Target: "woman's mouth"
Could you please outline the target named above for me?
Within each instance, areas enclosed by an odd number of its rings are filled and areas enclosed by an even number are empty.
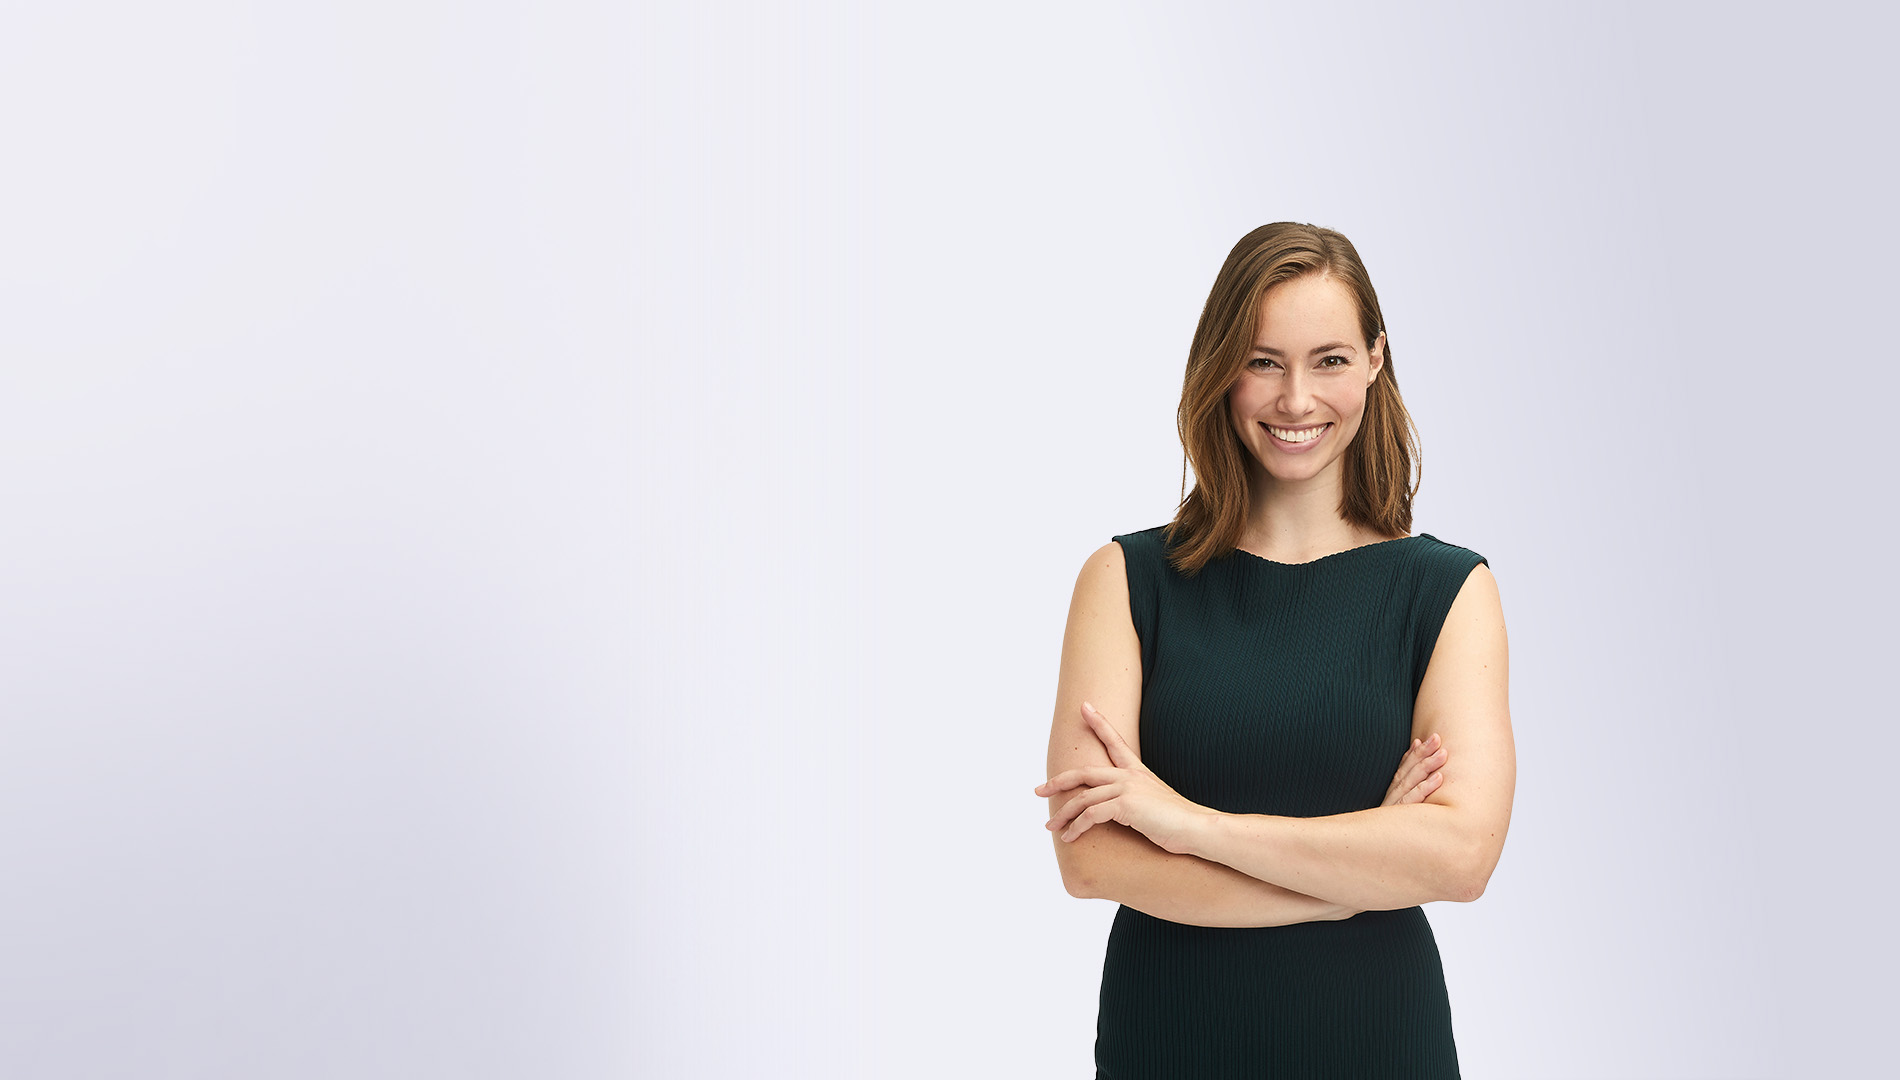
[[[1329,422],[1316,427],[1301,429],[1289,429],[1277,428],[1261,423],[1262,428],[1268,432],[1271,441],[1277,449],[1287,453],[1303,453],[1313,448],[1333,425]]]

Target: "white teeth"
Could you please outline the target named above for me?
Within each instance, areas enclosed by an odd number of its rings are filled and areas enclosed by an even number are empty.
[[[1284,441],[1296,443],[1309,441],[1320,436],[1325,430],[1328,425],[1326,425],[1301,431],[1288,431],[1276,428],[1269,425],[1264,425],[1276,437]]]

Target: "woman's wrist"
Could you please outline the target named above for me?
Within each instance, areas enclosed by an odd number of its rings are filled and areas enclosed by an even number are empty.
[[[1206,807],[1196,806],[1196,812],[1188,816],[1172,845],[1161,845],[1174,853],[1190,855],[1217,862],[1208,853],[1219,848],[1219,837],[1227,826],[1232,815]]]

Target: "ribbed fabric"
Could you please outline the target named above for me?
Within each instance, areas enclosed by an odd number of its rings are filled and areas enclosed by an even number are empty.
[[[1225,812],[1318,817],[1379,806],[1410,740],[1414,702],[1445,616],[1468,575],[1485,557],[1425,534],[1355,548],[1303,564],[1280,564],[1236,549],[1187,579],[1167,564],[1161,527],[1113,537],[1124,550],[1133,620],[1141,645],[1143,679],[1139,746],[1144,762],[1186,798]],[[1436,942],[1422,908],[1364,912],[1348,920],[1256,928],[1210,928],[1176,924],[1121,907],[1108,939],[1100,997],[1096,1059],[1098,1080],[1217,1080],[1270,1077],[1434,1080],[1459,1077],[1448,998]]]

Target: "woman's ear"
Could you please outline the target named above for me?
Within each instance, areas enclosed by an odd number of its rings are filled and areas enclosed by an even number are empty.
[[[1370,349],[1370,361],[1369,366],[1371,373],[1368,380],[1368,388],[1376,379],[1377,375],[1383,366],[1384,356],[1385,331],[1381,330]]]

